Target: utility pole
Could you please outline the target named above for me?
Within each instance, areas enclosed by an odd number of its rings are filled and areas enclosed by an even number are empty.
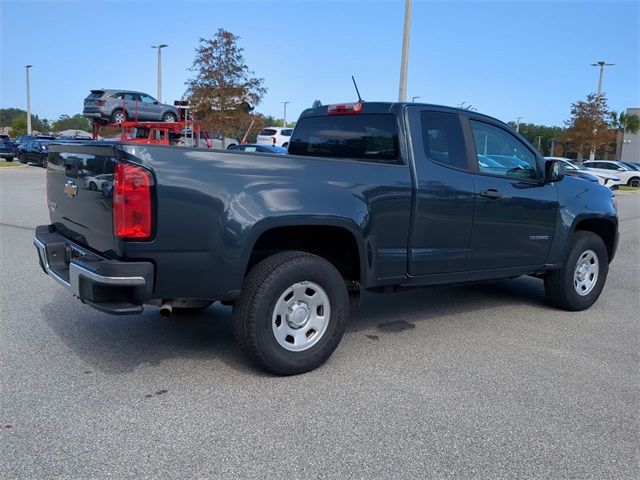
[[[162,68],[161,52],[162,48],[168,47],[168,44],[158,44],[160,45],[151,46],[151,48],[157,49],[157,100],[162,103],[162,80],[161,76]]]
[[[415,99],[420,98],[420,96],[412,96],[411,98],[411,102],[415,102]]]
[[[519,132],[520,120],[524,118],[525,117],[519,116],[517,117],[516,118],[516,131]]]
[[[599,75],[597,95],[598,100],[600,100],[602,94],[602,90],[604,71],[604,66],[612,66],[616,64],[608,63],[604,61],[598,61],[590,65],[593,66],[599,67]],[[589,159],[594,161],[595,157],[595,145],[593,145],[591,150]],[[594,138],[596,133],[596,130],[594,130]]]
[[[29,69],[34,65],[25,65],[26,79],[26,97],[27,119],[27,134],[30,135],[32,134],[31,109],[30,92],[30,86]]]
[[[538,144],[538,151],[541,151],[541,142],[542,136],[537,136]]]
[[[405,6],[404,27],[402,47],[401,65],[400,72],[400,79],[398,101],[402,102],[406,101],[407,81],[408,69],[410,34],[412,0],[405,0]]]
[[[287,126],[286,119],[286,114],[287,104],[292,102],[288,101],[282,101],[284,102],[281,102],[284,106],[283,123],[283,127],[285,127]]]

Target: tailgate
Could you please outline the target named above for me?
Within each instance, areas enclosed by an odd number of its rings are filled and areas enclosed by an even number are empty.
[[[105,253],[115,250],[115,237],[113,229],[112,199],[113,181],[116,159],[115,151],[112,144],[87,143],[70,145],[60,144],[50,144],[47,173],[47,200],[51,222],[62,235],[96,251]]]

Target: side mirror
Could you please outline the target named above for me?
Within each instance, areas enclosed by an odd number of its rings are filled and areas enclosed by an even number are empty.
[[[156,105],[160,104],[159,103],[159,101],[155,100],[153,103]]]
[[[564,171],[562,167],[561,162],[556,160],[547,160],[545,163],[545,182],[548,183],[561,181],[564,177]]]
[[[625,171],[625,169],[620,167],[619,168],[618,166],[617,171]]]

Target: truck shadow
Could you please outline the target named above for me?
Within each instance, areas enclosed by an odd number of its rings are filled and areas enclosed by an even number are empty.
[[[49,303],[42,307],[43,316],[49,326],[79,358],[86,368],[114,375],[128,372],[145,365],[153,366],[172,359],[192,359],[213,371],[220,366],[218,361],[235,370],[252,375],[263,375],[250,366],[235,343],[233,336],[231,309],[217,304],[198,314],[177,314],[169,318],[160,317],[157,308],[148,307],[143,314],[132,316],[109,316],[79,304],[67,305]],[[407,325],[437,324],[454,315],[519,305],[529,307],[528,311],[520,314],[530,316],[532,307],[543,312],[546,308],[542,283],[534,279],[523,278],[470,286],[437,287],[386,294],[363,294],[359,308],[353,308],[343,344],[348,343],[350,334],[365,332],[376,333],[370,337],[400,332]]]

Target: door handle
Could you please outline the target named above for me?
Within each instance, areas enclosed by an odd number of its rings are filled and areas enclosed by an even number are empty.
[[[498,199],[503,197],[504,196],[497,191],[498,190],[492,189],[487,189],[489,190],[484,190],[480,191],[480,196],[485,197],[491,199]]]

